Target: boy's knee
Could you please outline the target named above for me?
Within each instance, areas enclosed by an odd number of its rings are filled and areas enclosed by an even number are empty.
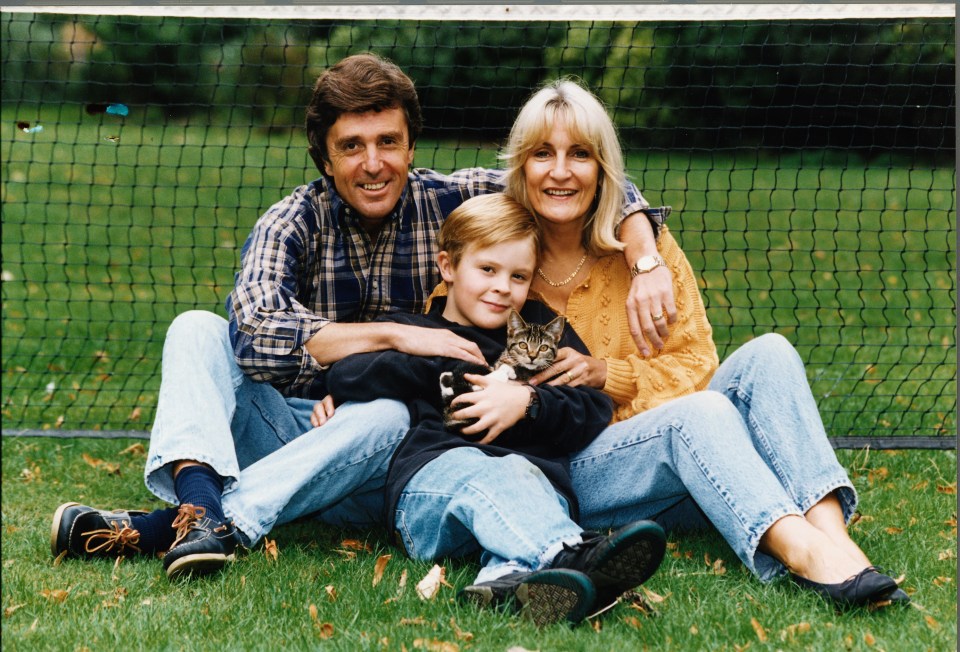
[[[185,342],[202,342],[209,345],[215,342],[223,342],[228,336],[228,325],[225,319],[211,312],[200,310],[191,310],[175,316],[167,331],[165,344],[179,344]]]

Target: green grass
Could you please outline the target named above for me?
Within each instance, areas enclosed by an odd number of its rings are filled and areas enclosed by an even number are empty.
[[[3,415],[5,428],[145,430],[152,420],[160,378],[159,361],[165,329],[176,314],[195,307],[222,313],[238,262],[239,249],[259,214],[295,186],[316,176],[298,130],[264,131],[229,125],[217,118],[171,121],[156,110],[136,111],[124,121],[111,116],[86,116],[78,106],[53,106],[24,117],[8,104],[0,108],[0,140],[4,148],[0,190],[3,204]],[[721,356],[756,334],[776,330],[792,340],[807,364],[810,381],[831,435],[951,435],[955,434],[956,380],[955,169],[912,166],[908,161],[879,161],[868,165],[842,153],[806,152],[775,157],[741,151],[723,155],[650,153],[635,147],[628,161],[629,172],[651,201],[675,206],[670,225],[698,274]],[[423,142],[419,143],[416,164],[442,170],[497,163],[492,144]],[[17,119],[39,120],[45,131],[30,136],[15,129]]]
[[[516,618],[457,605],[453,595],[475,576],[476,559],[443,561],[451,588],[442,588],[435,602],[421,602],[413,590],[431,564],[410,561],[389,544],[385,533],[333,529],[308,520],[283,526],[271,533],[280,553],[277,562],[267,558],[262,545],[244,555],[223,573],[200,581],[169,583],[158,559],[86,562],[67,559],[55,565],[49,546],[51,515],[61,501],[75,500],[101,507],[153,508],[162,505],[142,487],[143,454],[122,452],[136,440],[3,438],[2,504],[3,608],[2,646],[4,650],[165,649],[218,650],[410,650],[443,649],[504,651],[515,645],[530,650],[830,650],[943,651],[957,649],[956,452],[839,452],[861,496],[861,519],[852,528],[855,538],[875,562],[905,576],[903,585],[914,599],[910,608],[836,613],[830,605],[782,580],[764,586],[747,574],[717,534],[673,537],[663,566],[645,586],[663,598],[651,615],[622,604],[599,622],[576,627],[554,626],[539,630]],[[372,587],[375,561],[383,554],[392,555],[380,584]],[[351,557],[342,552],[344,539],[360,539],[371,547]],[[118,466],[118,474],[86,462],[83,456]],[[424,641],[446,642],[458,647],[424,647]],[[331,625],[332,636],[322,639],[323,624]],[[403,572],[408,575],[405,591],[398,588]],[[317,607],[316,625],[310,615],[310,604]],[[754,620],[767,640],[761,641]],[[335,601],[325,590],[334,587]]]

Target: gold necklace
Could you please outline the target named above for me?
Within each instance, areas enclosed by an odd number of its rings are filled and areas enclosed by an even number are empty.
[[[566,285],[572,281],[577,276],[581,269],[587,258],[588,254],[585,252],[572,274],[562,281],[558,282],[551,281],[544,273],[541,267],[537,267],[537,273],[547,284],[553,287],[561,287]]]

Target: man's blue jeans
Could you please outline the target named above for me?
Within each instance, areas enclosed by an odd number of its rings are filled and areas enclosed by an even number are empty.
[[[177,316],[168,331],[163,350],[161,387],[145,472],[145,484],[157,497],[177,504],[172,477],[172,464],[183,459],[207,463],[224,478],[223,506],[227,517],[233,519],[248,545],[252,545],[275,526],[316,511],[329,523],[368,526],[381,522],[384,480],[392,453],[409,428],[408,409],[401,403],[385,400],[339,406],[331,419],[321,428],[312,428],[309,419],[315,400],[284,397],[269,384],[251,381],[237,366],[228,337],[227,321],[211,312],[191,311]]]
[[[711,526],[718,530],[745,565],[764,582],[784,572],[782,564],[757,550],[760,538],[773,523],[787,515],[801,515],[832,492],[836,492],[848,521],[857,506],[857,494],[829,444],[799,356],[785,338],[770,334],[755,339],[734,352],[718,369],[708,390],[677,399],[607,428],[593,443],[571,457],[570,470],[580,505],[580,525],[595,530],[618,527],[639,519],[654,519],[667,529],[698,529]],[[501,575],[505,559],[531,570],[548,561],[557,541],[568,540],[574,533],[558,509],[557,493],[526,484],[530,470],[521,464],[511,468],[486,465],[494,477],[471,476],[468,482],[451,468],[457,460],[449,452],[425,466],[409,484],[396,511],[406,546],[417,557],[461,554],[486,549],[480,581]],[[493,546],[498,542],[515,543],[508,554]]]

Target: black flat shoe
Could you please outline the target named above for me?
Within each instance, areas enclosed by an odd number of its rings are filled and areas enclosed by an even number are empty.
[[[791,573],[792,580],[801,587],[809,589],[842,606],[864,606],[871,603],[886,600],[894,600],[893,595],[899,590],[895,580],[879,572],[875,566],[869,566],[844,582],[833,584],[823,584],[812,581]]]

